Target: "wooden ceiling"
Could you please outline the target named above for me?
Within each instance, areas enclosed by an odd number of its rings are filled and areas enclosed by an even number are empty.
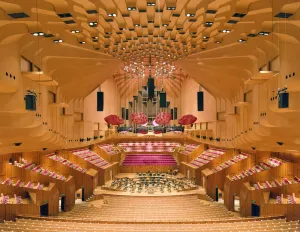
[[[68,99],[85,96],[113,74],[122,95],[126,94],[129,85],[135,92],[146,81],[147,77],[139,76],[127,78],[128,72],[124,71],[124,66],[129,63],[136,63],[140,64],[151,57],[157,61],[159,68],[163,68],[166,64],[175,66],[172,77],[156,75],[157,85],[162,87],[162,81],[166,90],[175,97],[179,95],[181,83],[188,74],[215,96],[231,99],[249,78],[259,72],[259,68],[278,56],[278,45],[279,41],[294,43],[299,43],[299,14],[300,0],[201,0],[56,0],[0,0],[0,25],[1,29],[0,44],[18,43],[21,55],[27,58],[56,80]],[[33,36],[38,32],[43,32],[42,36]]]

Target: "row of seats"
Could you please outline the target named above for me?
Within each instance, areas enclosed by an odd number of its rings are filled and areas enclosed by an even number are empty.
[[[78,150],[73,150],[72,153],[77,156],[94,165],[100,168],[104,168],[110,164],[96,153],[88,149],[82,149]]]
[[[103,150],[110,155],[114,155],[123,151],[122,150],[121,148],[117,146],[113,146],[112,144],[102,144],[97,146],[99,147],[99,148]]]
[[[292,222],[288,222],[284,219],[260,220],[255,221],[249,220],[250,221],[243,220],[234,222],[218,223],[192,224],[113,224],[91,223],[74,222],[56,221],[49,221],[26,219],[17,219],[17,222],[5,222],[4,224],[0,224],[0,231],[12,231],[17,232],[25,231],[32,232],[42,231],[53,232],[69,231],[76,232],[91,232],[130,231],[139,232],[150,231],[163,232],[184,231],[188,232],[197,231],[221,232],[245,231],[254,231],[291,232],[300,231],[300,224],[296,221]]]
[[[12,179],[8,178],[6,178],[2,183],[0,179],[0,184],[7,185],[9,185],[17,187],[22,187],[26,188],[42,190],[44,187],[44,185],[43,185],[38,182],[37,181],[36,185],[30,181],[29,181],[25,184],[26,183],[20,180],[17,180],[14,184],[14,181]]]
[[[292,177],[294,178],[283,178],[278,180],[266,181],[254,183],[252,189],[265,189],[275,187],[280,187],[286,185],[295,184],[299,184],[300,182],[300,178],[296,176]]]
[[[179,196],[157,197],[139,197],[117,196],[104,196],[103,202],[106,203],[98,207],[94,207],[86,204],[76,205],[72,211],[64,213],[60,215],[61,218],[84,219],[100,221],[129,221],[150,222],[155,221],[159,222],[170,221],[195,221],[216,220],[235,217],[235,215],[230,212],[222,205],[197,199],[197,195],[192,195],[190,196]],[[97,202],[92,203],[97,205]]]
[[[272,157],[258,164],[253,167],[241,172],[237,174],[233,174],[228,176],[232,181],[234,181],[242,179],[260,172],[274,168],[279,166],[284,163],[282,162],[284,161],[277,159],[279,158],[274,158]]]
[[[22,198],[21,196],[17,196],[15,193],[13,197],[12,197],[8,195],[5,196],[3,193],[1,193],[0,204],[22,204]]]
[[[191,165],[196,167],[200,167],[210,162],[218,157],[223,155],[225,152],[225,151],[220,149],[210,148],[205,151],[197,157],[190,163]]]
[[[197,144],[184,144],[183,146],[179,148],[179,151],[184,154],[187,155],[188,155],[193,151],[199,147],[199,145]]]
[[[80,165],[78,165],[54,153],[51,153],[45,156],[53,160],[61,163],[71,168],[83,173],[86,173],[87,169],[80,167]]]
[[[14,161],[13,166],[20,168],[21,168],[34,172],[38,173],[42,175],[48,176],[52,178],[61,180],[65,181],[67,178],[64,176],[48,169],[44,168],[40,165],[36,165],[33,163],[22,158],[20,162]]]
[[[230,166],[231,166],[236,163],[247,158],[248,158],[249,155],[245,153],[241,153],[224,162],[211,170],[215,173],[216,173]]]

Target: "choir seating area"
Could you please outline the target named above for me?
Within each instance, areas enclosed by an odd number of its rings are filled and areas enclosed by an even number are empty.
[[[175,166],[177,165],[176,161],[172,155],[168,154],[158,154],[153,153],[149,154],[127,154],[122,164],[124,166],[128,166],[147,165],[151,165],[166,166],[164,165],[171,166]]]
[[[175,142],[167,141],[142,141],[138,142],[122,142],[117,145],[123,148],[124,148],[125,152],[129,153],[140,152],[173,152],[176,147],[180,146],[180,144]]]
[[[63,231],[78,232],[113,232],[125,231],[142,232],[146,231],[167,232],[171,232],[175,231],[182,232],[207,232],[205,231],[214,232],[221,232],[219,231],[228,232],[251,231],[264,232],[294,232],[299,231],[300,227],[298,221],[288,222],[284,219],[269,219],[253,220],[249,219],[232,222],[216,222],[196,224],[154,224],[132,224],[128,223],[124,224],[92,223],[90,221],[86,222],[72,221],[72,223],[64,220],[55,220],[55,221],[39,219],[18,218],[16,222],[10,222],[6,221],[5,223],[0,225],[0,231],[11,232],[26,232],[24,231],[33,232],[40,231],[59,232]]]

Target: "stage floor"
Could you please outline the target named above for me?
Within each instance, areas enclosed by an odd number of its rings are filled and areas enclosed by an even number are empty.
[[[200,195],[205,196],[206,192],[203,188],[199,186],[198,189],[190,190],[178,191],[180,192],[174,191],[170,192],[164,191],[166,192],[162,193],[159,191],[152,194],[150,194],[147,192],[142,191],[141,193],[136,192],[132,193],[133,192],[127,192],[112,190],[101,189],[101,186],[98,186],[94,191],[94,195],[102,195],[102,194],[131,196],[147,196],[151,197],[156,196],[171,196],[190,195]],[[132,179],[133,178],[137,178],[136,173],[119,173],[119,174],[114,177],[117,178],[123,178],[127,177]],[[110,185],[113,181],[110,181],[106,182],[105,186],[110,186]],[[179,178],[185,177],[183,176],[185,175],[179,174],[175,176]]]

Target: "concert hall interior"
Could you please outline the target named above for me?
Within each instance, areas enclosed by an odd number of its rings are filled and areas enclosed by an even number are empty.
[[[142,232],[147,231],[283,231],[287,232],[300,231],[300,93],[300,51],[300,0],[0,0],[0,231],[14,232],[37,231],[103,232],[122,231]]]

